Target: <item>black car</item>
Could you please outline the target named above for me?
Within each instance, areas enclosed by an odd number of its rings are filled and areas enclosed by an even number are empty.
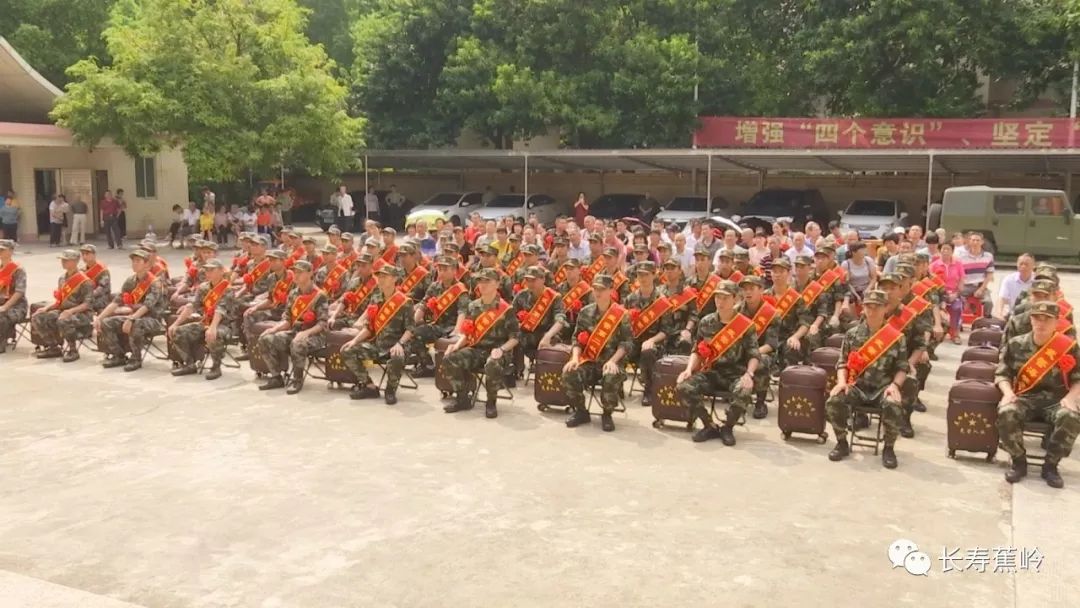
[[[740,214],[731,216],[733,220],[740,224],[755,229],[760,226],[764,228],[766,232],[771,234],[772,224],[779,219],[787,218],[790,222],[793,230],[802,231],[808,221],[814,221],[823,227],[827,225],[829,216],[826,204],[819,190],[815,189],[765,189],[756,193],[743,205]]]
[[[653,219],[660,210],[659,203],[645,194],[621,193],[603,195],[594,200],[589,206],[589,214],[599,219],[612,220],[628,217],[640,219],[648,223]]]

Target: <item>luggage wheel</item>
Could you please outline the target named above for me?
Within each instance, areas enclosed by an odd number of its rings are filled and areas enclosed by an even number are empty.
[[[818,436],[821,444],[825,444],[827,442],[829,435],[827,432],[823,432]]]
[[[547,412],[549,408],[546,404],[537,404],[537,407],[538,411],[543,412]]]
[[[954,459],[956,458],[956,450],[954,449],[949,449],[948,452],[948,457]]]
[[[997,450],[996,449],[990,452],[989,452],[986,458],[986,462],[991,463],[995,461],[996,452]]]
[[[655,419],[652,424],[653,428],[660,429],[664,428],[664,424],[663,420],[659,419]]]
[[[441,391],[441,399],[447,399],[451,397],[451,393],[446,391]]]
[[[791,435],[791,431],[782,431],[782,436],[785,441],[790,439]]]

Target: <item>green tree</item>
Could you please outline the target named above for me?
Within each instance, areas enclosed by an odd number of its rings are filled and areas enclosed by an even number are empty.
[[[65,69],[82,59],[95,56],[102,64],[108,63],[108,55],[102,32],[108,21],[109,11],[115,0],[0,0],[0,34],[43,76],[61,89],[68,81]]]
[[[60,125],[70,128],[81,143],[92,146],[109,136],[133,155],[153,153],[166,145],[182,145],[192,180],[224,180],[249,171],[266,174],[283,165],[317,174],[336,174],[353,164],[363,122],[346,114],[346,89],[331,76],[332,65],[321,48],[311,44],[304,35],[305,12],[292,0],[125,0],[114,9],[105,36],[114,65],[103,66],[93,59],[80,61],[69,70],[74,79],[52,113]]]

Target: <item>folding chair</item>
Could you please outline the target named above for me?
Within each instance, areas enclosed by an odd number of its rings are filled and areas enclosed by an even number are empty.
[[[628,363],[626,367],[631,379],[629,391],[626,393],[628,397],[632,397],[636,391],[643,396],[645,395],[645,391],[643,383],[640,380],[639,373],[640,371],[638,365],[634,363]]]
[[[230,346],[239,345],[239,337],[235,337],[225,342],[225,348],[222,359],[222,367],[230,369],[240,369],[241,365],[232,354],[229,350]],[[208,363],[211,359],[208,349],[198,363],[198,373],[202,373],[208,368]]]
[[[22,320],[14,324],[11,334],[5,338],[8,342],[8,346],[12,351],[19,345],[20,341],[29,338],[30,326],[29,312],[28,315]]]
[[[481,370],[473,373],[473,382],[474,382],[472,399],[471,400],[474,407],[479,403],[479,394],[484,385],[486,376],[485,371]],[[501,400],[514,401],[513,391],[509,387],[505,387],[496,394],[496,401]]]
[[[402,373],[398,388],[414,390],[418,390],[418,385],[409,371],[407,366],[403,366]],[[381,370],[381,374],[376,384],[377,388],[383,390],[387,376],[387,369],[389,361],[385,363],[373,360],[372,364],[376,366]]]
[[[597,415],[592,410],[593,404],[600,402],[600,396],[597,391],[602,390],[602,373],[596,381],[591,384],[589,388],[589,396],[586,408],[590,415]],[[625,396],[620,385],[620,389],[617,398],[617,403],[614,412],[626,412],[625,401]]]
[[[722,392],[711,393],[708,395],[710,399],[710,414],[714,421],[719,420],[719,415],[717,412],[717,406],[718,402],[722,406],[731,404],[731,392]],[[746,411],[744,410],[740,417],[736,422],[736,426],[745,426],[746,422]],[[724,419],[726,420],[726,408]]]
[[[156,342],[158,338],[166,334],[162,332],[151,337],[147,343],[146,347],[140,355],[140,361],[145,361],[145,357],[149,355],[153,358],[158,360],[167,361],[171,360],[167,351],[162,349]]]
[[[1039,446],[1042,451],[1041,453],[1033,453],[1029,447],[1026,451],[1026,456],[1029,467],[1041,467],[1045,461],[1046,457],[1046,451],[1053,428],[1051,424],[1045,422],[1035,421],[1023,423],[1023,439],[1037,439],[1039,442]]]
[[[861,405],[854,408],[849,422],[851,438],[850,443],[853,449],[855,446],[866,447],[873,447],[875,457],[879,452],[880,445],[883,441],[882,420],[882,411],[880,407],[874,406]],[[856,427],[855,421],[860,414],[866,415],[870,421],[870,427],[875,429],[874,435],[864,434],[860,434]]]

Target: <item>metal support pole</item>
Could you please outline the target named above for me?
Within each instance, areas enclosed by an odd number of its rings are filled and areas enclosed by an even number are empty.
[[[1077,100],[1078,78],[1080,78],[1080,60],[1074,60],[1072,78],[1070,109],[1070,118],[1075,119],[1077,114]]]
[[[706,194],[706,214],[711,209],[712,193],[712,155],[708,153],[707,158]]]
[[[526,203],[528,202],[529,192],[529,164],[528,162],[529,158],[527,153],[524,153],[524,199]]]
[[[369,189],[369,163],[368,156],[365,154],[363,163],[364,165],[364,174],[365,196]]]
[[[928,234],[930,231],[930,207],[932,203],[932,182],[933,178],[934,156],[933,150],[929,152],[927,190],[926,201],[927,211],[925,221],[925,229]]]

